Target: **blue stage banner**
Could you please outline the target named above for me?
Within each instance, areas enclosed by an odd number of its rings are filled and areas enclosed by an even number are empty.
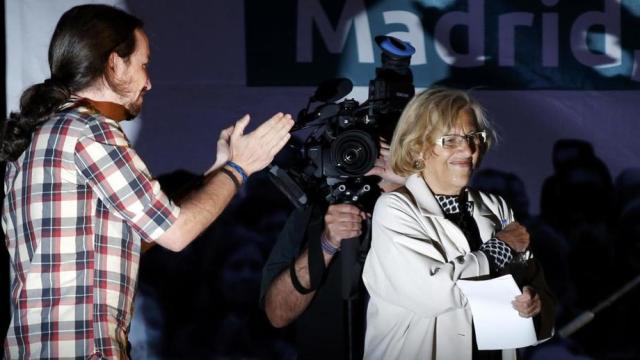
[[[378,35],[391,35],[412,43],[417,50],[411,61],[416,87],[427,87],[437,84],[470,88],[516,90],[520,89],[615,90],[640,89],[640,37],[636,34],[640,28],[640,0],[386,0],[382,1],[348,0],[284,0],[274,1],[246,0],[245,5],[247,60],[247,83],[251,86],[313,86],[326,79],[341,76],[350,78],[356,86],[366,86],[380,63],[380,52],[373,39]]]

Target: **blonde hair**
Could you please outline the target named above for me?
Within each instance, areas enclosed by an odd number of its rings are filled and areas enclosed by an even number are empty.
[[[434,146],[436,139],[449,131],[456,126],[459,114],[464,111],[471,111],[479,131],[487,131],[487,144],[479,149],[483,153],[490,148],[496,137],[495,131],[489,122],[482,106],[465,91],[447,88],[433,88],[416,95],[407,105],[401,115],[393,136],[390,148],[391,154],[391,165],[394,172],[399,175],[406,176],[419,172],[421,168],[417,163],[421,162],[423,152]]]

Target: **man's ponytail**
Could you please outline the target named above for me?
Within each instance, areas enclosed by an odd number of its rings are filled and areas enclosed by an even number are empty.
[[[32,135],[36,128],[47,120],[55,111],[60,106],[70,97],[70,92],[67,87],[49,78],[43,83],[33,85],[23,92],[20,101],[20,113],[11,113],[9,117],[5,122],[2,131],[2,137],[0,145],[0,160],[5,161],[15,161],[24,151],[30,144]]]

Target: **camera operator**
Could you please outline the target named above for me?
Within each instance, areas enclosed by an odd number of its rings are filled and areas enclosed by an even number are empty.
[[[290,216],[271,253],[263,271],[260,302],[273,326],[282,327],[294,323],[296,345],[300,359],[335,359],[346,358],[349,352],[357,358],[361,358],[364,339],[364,325],[365,303],[364,296],[358,296],[351,304],[349,310],[341,294],[342,272],[342,261],[340,261],[340,248],[343,240],[360,236],[366,229],[362,222],[371,216],[354,204],[314,204],[295,210]],[[368,172],[367,176],[377,176],[381,179],[378,185],[385,192],[394,190],[404,184],[404,178],[393,173],[388,165],[389,145],[381,141],[380,154],[373,169]],[[320,243],[325,267],[320,283],[315,288],[311,285],[310,266],[314,266],[310,255],[310,244],[315,241]],[[350,332],[348,322],[351,314],[353,325]],[[349,349],[350,335],[353,349]]]
[[[366,291],[361,279],[362,269],[371,239],[370,214],[380,193],[394,190],[404,184],[404,178],[397,176],[388,165],[390,154],[389,145],[385,142],[391,139],[396,124],[405,106],[415,93],[409,61],[416,50],[410,43],[385,35],[374,38],[381,51],[381,67],[376,67],[375,78],[369,81],[369,96],[362,105],[352,98],[335,103],[351,92],[353,85],[349,79],[341,78],[329,80],[320,84],[306,106],[299,114],[292,131],[308,128],[314,128],[300,148],[301,161],[292,164],[289,171],[273,167],[269,172],[276,184],[298,208],[290,216],[275,245],[263,270],[260,303],[274,327],[283,327],[293,323],[298,357],[302,359],[354,359],[363,357],[365,321]]]

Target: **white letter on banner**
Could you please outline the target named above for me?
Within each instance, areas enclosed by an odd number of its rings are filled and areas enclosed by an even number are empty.
[[[484,51],[484,35],[485,31],[484,22],[484,0],[469,0],[468,12],[458,11],[448,12],[440,18],[435,27],[435,48],[440,57],[449,65],[460,67],[472,67],[481,66],[484,62],[485,58]],[[455,52],[451,40],[451,32],[453,28],[462,25],[466,25],[468,38],[468,53],[466,54]]]
[[[593,11],[587,12],[578,17],[572,27],[571,34],[571,49],[574,55],[579,62],[587,66],[598,67],[607,67],[620,66],[622,59],[622,50],[617,41],[620,37],[621,30],[620,17],[621,10],[619,0],[604,0],[604,12]],[[590,50],[587,44],[588,39],[589,29],[596,25],[602,25],[604,28],[604,37],[594,37],[604,41],[604,54],[595,53]]]
[[[313,24],[315,23],[320,34],[329,52],[337,55],[343,51],[350,29],[354,23],[359,63],[374,63],[372,40],[366,9],[363,0],[347,0],[340,16],[336,29],[332,28],[331,24],[322,7],[319,0],[298,0],[297,33],[297,44],[296,61],[301,62],[313,62]]]
[[[424,34],[420,18],[411,12],[403,11],[387,11],[383,13],[385,24],[403,24],[408,28],[408,32],[394,32],[386,34],[389,36],[395,37],[401,40],[410,42],[412,46],[416,49],[416,53],[411,57],[411,65],[421,65],[427,63],[425,44]]]

